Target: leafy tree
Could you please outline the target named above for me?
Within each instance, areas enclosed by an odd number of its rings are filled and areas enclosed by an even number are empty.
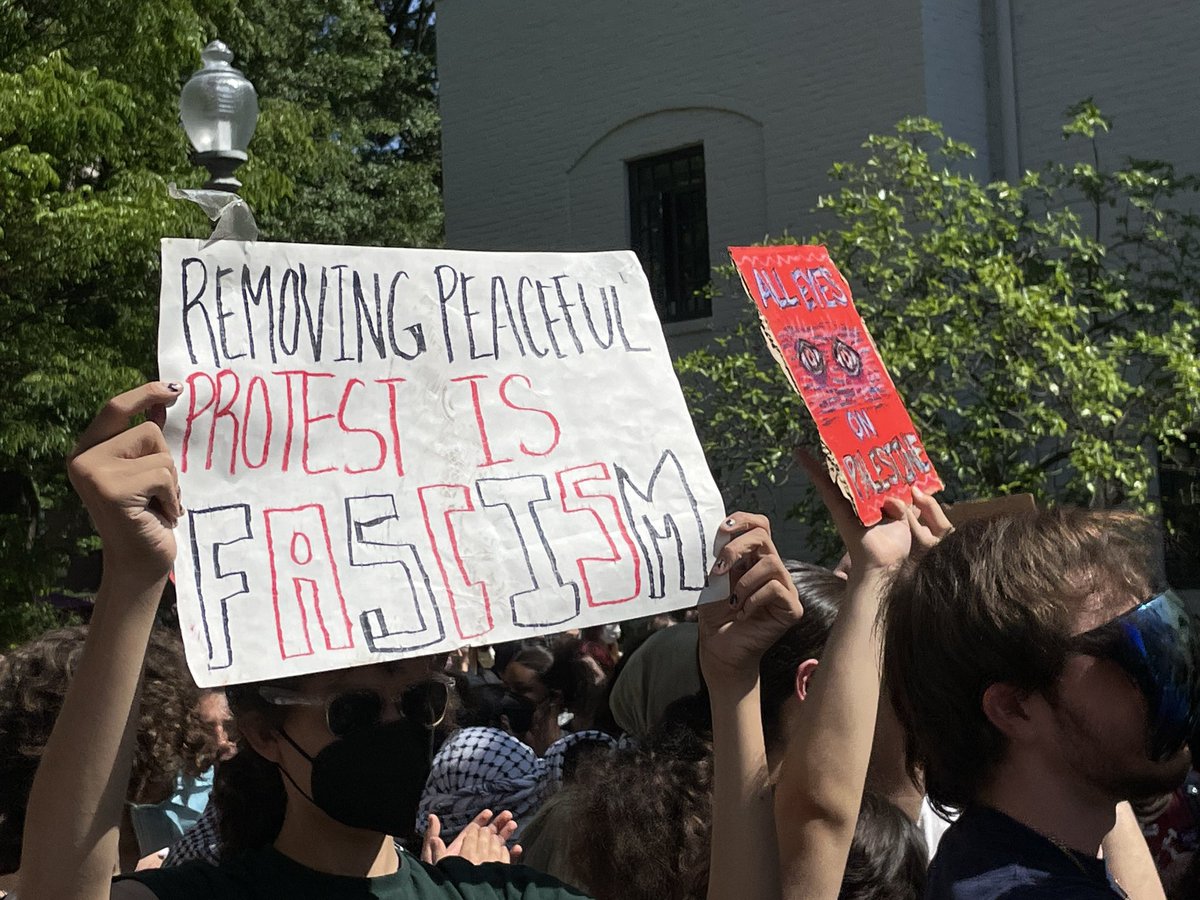
[[[974,152],[927,119],[905,119],[894,133],[869,137],[866,162],[837,164],[829,174],[840,187],[818,203],[839,224],[810,240],[825,245],[854,288],[855,300],[943,478],[949,499],[1022,491],[1093,506],[1147,505],[1158,449],[1181,442],[1200,410],[1200,267],[1200,219],[1189,209],[1200,183],[1164,162],[1129,159],[1110,170],[1102,166],[1103,137],[1111,125],[1089,100],[1070,111],[1063,135],[1083,152],[1079,161],[1025,174],[1018,183],[980,184],[958,164]],[[791,465],[790,446],[815,440],[815,431],[749,321],[733,335],[681,359],[678,368],[710,461],[733,506],[786,477]]]
[[[426,0],[295,0],[164,0],[148,4],[106,0],[24,0],[0,6],[0,381],[6,388],[0,411],[0,604],[19,607],[61,579],[66,559],[88,546],[89,528],[63,477],[63,460],[76,434],[106,397],[154,375],[160,239],[165,236],[205,236],[212,227],[194,207],[167,198],[167,181],[198,186],[204,175],[191,166],[177,110],[179,88],[199,63],[199,50],[214,36],[225,40],[260,93],[261,113],[249,163],[238,172],[265,239],[425,246],[441,241],[440,154],[432,50],[432,4]],[[41,613],[16,609],[0,615],[0,646],[42,622]]]

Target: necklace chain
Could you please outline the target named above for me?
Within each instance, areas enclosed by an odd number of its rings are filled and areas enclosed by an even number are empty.
[[[1059,839],[1046,833],[1045,837],[1061,852],[1086,876],[1091,877],[1091,875],[1080,860],[1076,852]]]

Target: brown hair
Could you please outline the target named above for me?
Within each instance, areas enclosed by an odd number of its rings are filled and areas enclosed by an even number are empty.
[[[862,800],[839,894],[837,900],[918,900],[924,895],[929,857],[926,842],[918,825],[901,810],[881,795],[865,790]]]
[[[20,867],[22,835],[29,792],[42,755],[83,652],[87,625],[56,629],[13,650],[0,667],[0,873],[12,873]],[[179,773],[198,774],[212,765],[212,742],[197,709],[200,693],[186,668],[179,636],[161,625],[152,631],[147,649],[130,780],[126,796],[132,802],[157,802],[161,792]]]
[[[1002,516],[965,523],[928,551],[915,553],[895,579],[884,607],[884,679],[907,735],[910,772],[924,771],[926,790],[935,808],[944,813],[972,802],[1004,754],[1004,738],[982,712],[982,696],[989,685],[1002,682],[1032,693],[1052,689],[1066,662],[1070,639],[1086,614],[1100,623],[1150,594],[1153,570],[1149,521],[1132,513],[1057,508],[1019,516]]]
[[[704,900],[708,885],[712,774],[711,747],[698,737],[679,731],[646,747],[590,756],[565,791],[570,791],[573,814],[570,833],[566,836],[569,858],[582,887],[597,900]]]
[[[217,767],[212,796],[218,815],[220,858],[230,859],[243,852],[267,846],[276,839],[282,826],[287,804],[287,796],[279,768],[256,752],[244,735],[249,725],[264,723],[276,730],[282,729],[287,712],[285,707],[272,704],[261,697],[259,688],[266,686],[296,689],[298,684],[296,678],[232,685],[226,688],[226,696],[239,734],[237,754]]]

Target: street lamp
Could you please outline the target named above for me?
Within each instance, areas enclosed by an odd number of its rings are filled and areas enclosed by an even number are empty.
[[[248,157],[246,150],[255,130],[258,113],[257,95],[253,86],[240,71],[230,65],[234,55],[224,43],[214,40],[202,52],[203,67],[193,74],[183,88],[180,97],[180,113],[183,126],[195,151],[192,161],[207,168],[211,176],[204,188],[236,193],[242,183],[232,174]]]

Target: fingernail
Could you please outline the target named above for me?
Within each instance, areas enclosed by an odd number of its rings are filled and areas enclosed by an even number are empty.
[[[712,574],[720,574],[724,572],[728,566],[728,563],[722,558],[717,560],[712,569]]]
[[[731,517],[726,520],[724,524],[727,528],[731,528],[736,527],[736,520]]]
[[[179,393],[182,389],[182,385],[177,382],[170,382],[165,385],[167,389],[173,393]]]
[[[736,594],[731,594],[727,601],[731,607],[737,605],[737,599]]]

